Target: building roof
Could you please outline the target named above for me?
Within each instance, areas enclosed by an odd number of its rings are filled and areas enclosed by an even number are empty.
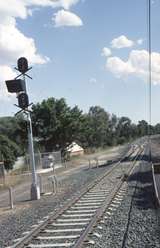
[[[73,142],[67,147],[67,151],[71,153],[74,152],[84,151],[84,149],[75,142]]]

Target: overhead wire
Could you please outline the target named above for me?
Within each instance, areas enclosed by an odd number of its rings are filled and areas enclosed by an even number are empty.
[[[149,158],[151,161],[151,133],[152,115],[152,49],[151,26],[151,0],[147,0],[147,27],[148,45],[148,138],[149,154]]]

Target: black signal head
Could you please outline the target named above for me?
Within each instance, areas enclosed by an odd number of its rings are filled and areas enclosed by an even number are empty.
[[[23,74],[25,74],[28,70],[28,62],[26,58],[24,57],[22,57],[18,59],[17,64],[18,70]]]

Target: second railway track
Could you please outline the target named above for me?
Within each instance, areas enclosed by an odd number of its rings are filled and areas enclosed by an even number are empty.
[[[125,180],[125,177],[130,174],[134,167],[138,156],[142,153],[142,148],[138,148],[129,154],[129,162],[122,160],[117,163],[108,171],[80,194],[80,195],[76,197],[56,214],[52,214],[42,221],[42,223],[36,227],[26,235],[15,242],[11,248],[15,248],[28,247],[32,248],[71,247],[77,248],[82,247],[83,243],[87,240],[87,236],[91,231],[94,226],[101,217],[108,207],[109,210],[110,205],[118,192],[119,192]]]

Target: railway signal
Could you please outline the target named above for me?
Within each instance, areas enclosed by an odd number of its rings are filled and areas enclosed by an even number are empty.
[[[20,72],[20,73],[14,80],[10,80],[6,81],[6,85],[8,90],[8,92],[17,94],[18,101],[18,105],[15,105],[21,109],[17,114],[21,112],[25,113],[27,115],[27,119],[28,125],[27,124],[28,132],[28,138],[29,148],[30,158],[32,171],[32,175],[31,194],[31,199],[34,200],[40,199],[40,192],[39,187],[37,181],[37,177],[35,167],[34,149],[33,142],[32,124],[31,119],[30,112],[27,108],[32,104],[29,104],[29,100],[26,87],[25,76],[26,76],[31,79],[33,79],[28,75],[26,74],[32,67],[29,68],[27,59],[23,57],[20,57],[17,62],[17,67],[19,68],[15,68],[16,70]],[[21,79],[17,79],[21,76],[23,76],[23,80]]]
[[[26,110],[28,108],[29,104],[29,100],[28,95],[24,92],[22,92],[18,94],[18,105],[22,110]]]
[[[33,79],[27,74],[25,73],[32,69],[32,67],[28,67],[28,62],[26,58],[24,57],[20,57],[22,58],[19,58],[17,62],[17,66],[18,68],[15,67],[16,70],[22,73],[16,77],[16,79],[23,75],[23,76],[27,76],[28,78]]]
[[[28,62],[26,58],[24,57],[20,57],[22,58],[19,58],[17,62],[18,70],[19,71],[23,74],[25,74],[28,70]]]

